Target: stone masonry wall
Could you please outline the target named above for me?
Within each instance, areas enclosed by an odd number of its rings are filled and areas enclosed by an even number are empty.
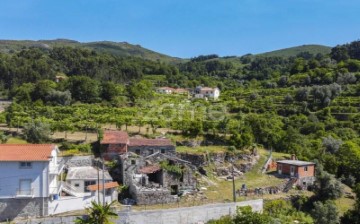
[[[158,152],[162,153],[162,149],[165,154],[174,154],[175,152],[175,146],[128,146],[128,152],[132,152],[135,153],[140,152],[140,155],[145,157],[155,153]]]
[[[17,217],[38,217],[42,215],[43,205],[43,198],[26,198],[28,199],[22,198],[23,199],[17,198],[10,198],[8,199],[0,199],[0,221],[5,221],[8,219],[12,220],[13,219]],[[46,207],[47,203],[47,198],[44,198],[44,204]]]
[[[71,167],[77,167],[92,166],[94,163],[94,156],[71,156],[67,157],[68,156],[64,157],[59,157],[59,161],[60,159],[66,166]]]
[[[173,203],[177,202],[177,198],[173,195],[171,195],[170,191],[167,189],[162,188],[160,189],[147,189],[137,190],[137,193],[133,196],[136,201],[138,205],[144,205],[163,204]]]

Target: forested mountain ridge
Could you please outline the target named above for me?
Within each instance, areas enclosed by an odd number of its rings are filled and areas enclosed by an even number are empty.
[[[86,48],[101,53],[109,53],[116,56],[130,57],[137,57],[141,58],[155,61],[159,60],[163,62],[167,62],[176,63],[182,60],[179,58],[173,57],[150,50],[143,47],[139,45],[135,45],[125,42],[99,41],[82,43],[74,40],[60,39],[53,40],[40,40],[36,41],[30,40],[0,40],[0,52],[4,53],[15,52],[20,51],[27,48],[32,48],[51,49],[54,47],[73,47]]]
[[[323,54],[325,55],[330,53],[331,51],[331,47],[322,45],[300,45],[302,46],[298,46],[287,48],[271,51],[259,54],[257,55],[260,56],[265,56],[269,57],[273,56],[286,57],[294,57],[303,52],[307,52],[314,55],[319,54]]]

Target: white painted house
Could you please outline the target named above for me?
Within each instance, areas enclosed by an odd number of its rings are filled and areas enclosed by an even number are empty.
[[[198,87],[195,88],[194,93],[194,98],[202,98],[206,99],[217,100],[219,98],[220,94],[220,90],[218,88],[214,88],[198,86]]]
[[[0,144],[0,220],[12,219],[16,217],[22,217],[43,216],[48,215],[49,211],[48,205],[50,200],[57,199],[62,189],[60,177],[64,166],[57,160],[58,150],[58,146],[51,144]]]
[[[90,205],[91,201],[104,200],[108,203],[117,199],[117,187],[119,186],[117,182],[113,182],[111,177],[107,171],[102,172],[93,167],[73,167],[68,169],[66,182],[62,181],[65,171],[64,164],[58,161],[58,155],[59,151],[57,146],[52,144],[0,144],[0,222],[22,217],[38,217],[57,214],[70,211],[81,210]],[[101,196],[104,188],[105,197]],[[102,175],[104,172],[104,179]]]
[[[156,89],[157,92],[163,94],[171,94],[175,92],[175,89],[170,87],[160,87]]]
[[[68,171],[66,176],[66,180],[63,184],[62,193],[60,197],[56,200],[51,201],[49,204],[50,212],[49,214],[57,214],[77,210],[82,210],[86,207],[90,206],[92,201],[96,201],[109,203],[113,201],[118,199],[117,188],[119,186],[117,182],[113,182],[113,180],[108,172],[108,171],[95,168],[91,166],[85,166],[83,167],[72,167],[68,168]]]

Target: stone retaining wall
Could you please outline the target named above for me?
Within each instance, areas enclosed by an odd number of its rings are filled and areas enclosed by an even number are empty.
[[[37,217],[43,215],[43,201],[45,207],[47,203],[47,198],[43,199],[44,198],[10,198],[8,199],[0,199],[0,221],[6,221],[7,219],[11,220],[17,217]]]

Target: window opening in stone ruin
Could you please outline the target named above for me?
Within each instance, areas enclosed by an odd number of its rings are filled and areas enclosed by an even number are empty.
[[[160,171],[150,174],[148,174],[149,181],[152,182],[156,183],[161,184],[161,177],[162,179],[161,172]]]
[[[177,195],[178,193],[178,185],[171,185],[171,195]]]

